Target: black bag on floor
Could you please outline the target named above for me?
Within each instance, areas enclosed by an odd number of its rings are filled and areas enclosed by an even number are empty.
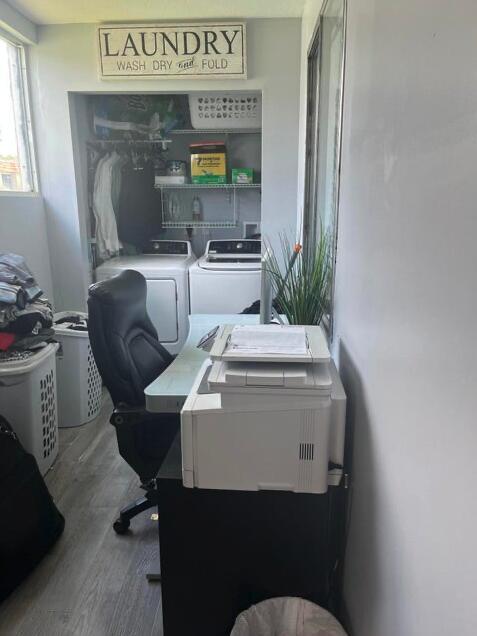
[[[24,450],[7,421],[0,415],[0,602],[10,594],[33,569],[59,537],[64,529],[64,518],[57,509],[49,493],[34,457]]]

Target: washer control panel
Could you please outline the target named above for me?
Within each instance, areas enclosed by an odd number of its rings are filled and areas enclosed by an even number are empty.
[[[261,255],[261,241],[256,239],[240,239],[238,240],[213,240],[208,242],[206,254],[218,257],[234,257],[247,256],[256,257]]]

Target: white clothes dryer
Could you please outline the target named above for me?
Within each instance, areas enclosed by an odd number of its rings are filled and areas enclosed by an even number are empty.
[[[191,314],[227,314],[240,313],[247,307],[260,298],[261,264],[261,241],[252,239],[212,240],[208,242],[205,254],[196,261],[189,269],[191,302]]]
[[[177,354],[181,349],[188,335],[190,303],[189,286],[189,268],[196,260],[189,241],[169,240],[152,240],[151,245],[151,254],[115,257],[105,262],[96,269],[96,280],[101,281],[112,277],[127,269],[131,269],[140,272],[146,278],[147,286],[147,311],[158,333],[159,340],[172,355]]]

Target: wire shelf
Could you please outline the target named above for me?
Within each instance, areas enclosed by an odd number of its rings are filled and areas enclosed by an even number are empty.
[[[173,129],[167,134],[176,135],[203,134],[209,134],[207,135],[215,134],[219,135],[234,134],[261,134],[261,128],[252,128],[248,129]]]
[[[222,184],[197,184],[187,183],[185,184],[156,184],[155,187],[157,189],[180,189],[216,189],[225,190],[248,189],[261,190],[261,184],[228,184],[230,183]]]
[[[261,184],[195,184],[187,183],[185,184],[159,184],[154,186],[163,193],[161,199],[163,228],[236,228],[239,215],[241,194],[244,190],[261,193]],[[202,199],[207,200],[207,192],[218,203],[222,199],[220,216],[211,219],[210,209],[205,206],[205,217],[194,221],[192,210],[195,198],[199,196],[199,192]],[[180,210],[173,210],[177,205]],[[186,210],[191,213],[185,215]]]
[[[167,139],[157,139],[153,140],[149,139],[117,139],[95,139],[86,141],[87,145],[94,146],[92,147],[98,146],[102,147],[118,145],[128,146],[143,145],[151,145],[160,144],[164,142],[171,142]]]
[[[163,221],[162,225],[165,228],[230,228],[235,228],[237,225],[236,221],[195,221],[191,220],[189,221]]]

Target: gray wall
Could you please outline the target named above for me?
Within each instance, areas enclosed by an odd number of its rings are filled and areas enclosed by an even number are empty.
[[[0,0],[0,30],[5,32],[9,38],[12,36],[22,42],[27,44],[37,42],[37,32],[36,25],[26,18],[18,11],[12,7],[9,3],[4,0]]]
[[[53,300],[53,290],[47,241],[45,213],[41,196],[34,194],[9,194],[1,193],[0,198],[0,251],[9,251],[20,254],[26,258],[28,264],[48,298]]]
[[[348,393],[351,423],[354,427],[354,479],[351,523],[345,575],[345,599],[355,636],[475,636],[477,632],[477,558],[476,554],[477,500],[473,491],[477,478],[477,339],[476,335],[477,201],[477,4],[472,0],[451,3],[441,0],[387,2],[352,0],[349,4],[338,261],[336,343],[341,373]]]
[[[262,228],[264,233],[276,240],[278,233],[284,230],[294,233],[296,221],[298,120],[299,112],[300,19],[271,19],[247,21],[249,80],[171,80],[99,81],[97,72],[94,25],[60,25],[39,27],[39,44],[31,51],[34,114],[37,131],[40,178],[46,209],[56,300],[59,308],[83,308],[88,281],[86,227],[83,215],[79,215],[75,178],[68,92],[95,92],[100,91],[125,92],[258,89],[263,91],[263,113]]]

